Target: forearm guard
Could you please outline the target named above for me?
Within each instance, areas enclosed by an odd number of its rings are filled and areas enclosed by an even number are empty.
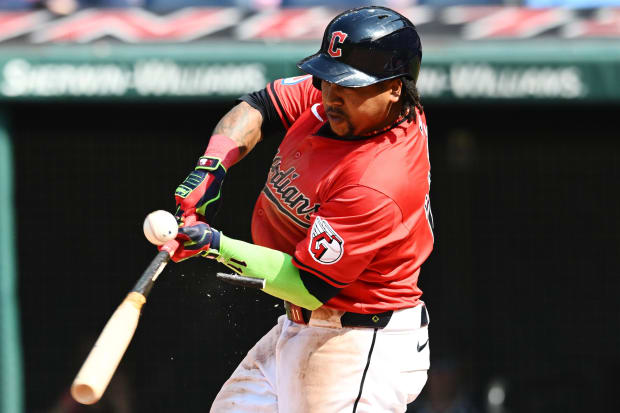
[[[308,309],[313,310],[319,308],[323,303],[310,293],[309,293],[301,279],[299,271],[292,263],[292,257],[280,251],[229,238],[220,233],[218,253],[214,254],[213,250],[209,257],[214,258],[240,275],[259,279],[263,279],[263,291],[271,295]]]

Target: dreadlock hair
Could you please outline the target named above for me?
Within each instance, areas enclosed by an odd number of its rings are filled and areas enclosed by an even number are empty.
[[[401,94],[402,104],[401,115],[405,116],[409,121],[416,122],[416,114],[415,107],[421,113],[425,112],[421,103],[419,93],[413,80],[406,77],[402,77],[403,91],[402,96]]]

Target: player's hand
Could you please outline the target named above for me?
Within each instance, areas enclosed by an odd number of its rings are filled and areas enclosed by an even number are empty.
[[[226,174],[226,169],[218,157],[203,156],[199,160],[197,166],[177,188],[175,192],[176,209],[175,216],[179,224],[184,223],[186,217],[196,215],[210,222],[216,213],[220,198],[222,184]]]
[[[211,248],[215,237],[219,238],[219,234],[207,224],[203,222],[199,222],[189,225],[179,227],[176,239],[180,243],[179,247],[171,258],[174,262],[178,262],[199,255],[204,257],[220,255],[217,249]]]

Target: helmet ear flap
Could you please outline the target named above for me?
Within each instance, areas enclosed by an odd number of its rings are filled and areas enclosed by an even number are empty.
[[[321,87],[322,79],[319,78],[315,76],[313,76],[312,79],[312,83],[315,88],[319,90],[321,90]]]

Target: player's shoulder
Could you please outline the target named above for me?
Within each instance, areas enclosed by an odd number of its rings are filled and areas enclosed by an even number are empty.
[[[302,76],[297,76],[278,79],[270,83],[269,88],[279,95],[300,96],[305,95],[320,96],[321,92],[315,88],[314,88],[311,75],[304,75]]]
[[[430,167],[428,159],[427,145],[425,135],[425,125],[419,118],[417,122],[407,122],[387,132],[375,139],[376,143],[359,160],[357,181],[362,185],[382,192],[399,203],[401,199],[409,199],[412,191],[417,188],[425,185]]]
[[[267,86],[267,90],[273,102],[276,109],[285,123],[287,128],[297,121],[300,117],[314,105],[322,100],[321,92],[313,86],[311,75],[305,75],[279,79],[272,82]]]
[[[426,126],[420,116],[416,121],[407,121],[385,132],[374,139],[373,150],[367,154],[368,164],[368,169],[379,169],[392,172],[409,170],[413,161],[417,158],[416,153],[421,152],[426,146]]]

